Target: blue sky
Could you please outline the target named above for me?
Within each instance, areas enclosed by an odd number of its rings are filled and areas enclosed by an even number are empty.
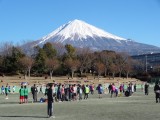
[[[31,41],[36,40],[48,34],[63,24],[75,19],[79,19],[118,36],[125,38],[129,38],[141,43],[151,44],[160,47],[160,0],[0,0],[0,42],[7,42],[5,41],[11,42],[15,44],[19,43],[21,44],[27,41]]]

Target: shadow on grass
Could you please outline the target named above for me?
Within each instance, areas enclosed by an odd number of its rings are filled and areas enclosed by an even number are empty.
[[[19,104],[19,102],[15,101],[15,102],[3,101],[5,102],[0,102],[0,104]],[[29,104],[33,102],[29,101],[28,103],[23,103],[23,105]],[[40,103],[39,100],[38,102],[34,102],[36,103]]]
[[[0,104],[19,104],[19,102],[0,102]]]
[[[20,116],[16,115],[10,116],[3,116],[5,115],[1,116],[0,114],[0,119],[1,117],[8,118],[13,118],[11,117],[20,118],[22,117],[23,118],[47,118],[49,117],[41,116]]]

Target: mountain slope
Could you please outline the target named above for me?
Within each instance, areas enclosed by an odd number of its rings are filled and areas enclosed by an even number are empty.
[[[160,51],[160,48],[150,45],[148,45],[140,43],[130,40],[125,39],[112,34],[104,31],[80,20],[69,21],[68,23],[61,26],[57,29],[48,35],[37,41],[35,41],[34,46],[39,45],[41,46],[47,42],[49,42],[60,43],[64,45],[66,44],[70,44],[76,47],[85,48],[83,47],[88,47],[91,49],[96,51],[101,50],[112,50],[120,52],[127,52],[130,54],[141,54]]]

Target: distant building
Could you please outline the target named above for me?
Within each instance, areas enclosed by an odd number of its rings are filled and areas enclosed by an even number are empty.
[[[139,55],[131,56],[132,58],[141,62],[144,63],[146,71],[146,73],[149,69],[150,70],[154,69],[154,67],[160,65],[160,53],[152,53],[154,54],[150,53],[152,54],[147,54]]]

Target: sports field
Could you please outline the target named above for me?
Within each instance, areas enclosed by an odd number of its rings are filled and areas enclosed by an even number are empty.
[[[64,102],[55,102],[54,105],[54,113],[56,118],[47,118],[47,104],[45,103],[32,103],[32,97],[30,94],[29,99],[29,103],[27,104],[18,104],[19,100],[18,94],[13,94],[9,95],[9,99],[7,100],[6,100],[4,95],[0,95],[0,120],[44,120],[48,119],[65,120],[159,120],[160,118],[160,103],[155,103],[154,93],[153,92],[153,88],[150,88],[150,92],[148,96],[145,96],[143,92],[139,89],[133,96],[129,97],[124,97],[110,98],[109,94],[105,95],[104,94],[102,99],[99,99],[97,93],[93,95],[89,95],[89,99],[87,100],[78,101]],[[43,96],[42,94],[38,94],[39,98]]]

